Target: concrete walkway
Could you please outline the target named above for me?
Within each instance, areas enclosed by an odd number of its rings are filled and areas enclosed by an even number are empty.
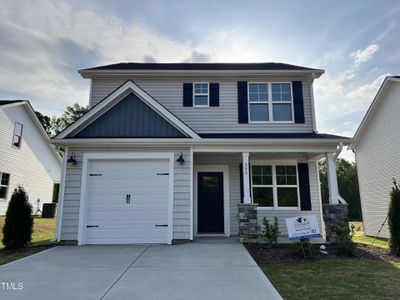
[[[165,245],[138,245],[84,246],[80,247],[64,246],[57,247],[27,258],[0,267],[0,299],[164,299],[230,299],[281,299],[278,293],[241,244],[237,242],[220,242],[203,240],[189,244],[169,246]],[[4,283],[14,283],[15,289],[9,291]],[[19,283],[23,285],[22,289],[17,288]]]

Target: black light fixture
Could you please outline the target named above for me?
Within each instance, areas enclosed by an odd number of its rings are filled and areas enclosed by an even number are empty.
[[[183,154],[182,151],[179,157],[176,161],[177,162],[181,165],[182,165],[186,162],[185,161],[183,157]]]
[[[67,161],[67,163],[71,163],[72,165],[76,165],[77,163],[76,159],[75,158],[75,154],[72,152],[70,157]]]

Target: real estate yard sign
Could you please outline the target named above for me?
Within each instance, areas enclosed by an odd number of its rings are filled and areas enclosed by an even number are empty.
[[[289,240],[297,240],[304,239],[308,238],[321,237],[321,235],[317,220],[315,215],[308,216],[303,216],[292,218],[286,218],[286,223],[288,232]]]

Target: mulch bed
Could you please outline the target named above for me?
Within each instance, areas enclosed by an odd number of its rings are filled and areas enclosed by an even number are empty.
[[[46,250],[55,246],[55,244],[45,244],[47,245],[42,245],[27,247],[19,249],[11,250],[4,249],[0,249],[0,256],[5,256],[17,254],[23,254],[27,256]]]
[[[329,254],[322,254],[320,251],[320,244],[312,244],[313,255],[309,258],[305,258],[297,255],[289,246],[288,244],[280,244],[272,246],[261,244],[244,244],[247,249],[258,265],[278,263],[297,262],[313,260],[322,260],[339,258],[336,254],[336,245],[326,244],[326,250]],[[386,261],[387,262],[400,262],[400,257],[397,257],[390,255],[389,250],[359,244],[358,248],[356,251],[355,256],[347,258],[362,258]],[[340,258],[346,258],[347,257],[340,256]]]

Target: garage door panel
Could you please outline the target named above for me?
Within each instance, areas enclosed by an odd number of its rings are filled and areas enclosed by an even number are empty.
[[[169,169],[169,160],[119,160],[117,161],[93,161],[89,163],[89,174],[96,174],[102,176],[88,176],[87,207],[87,224],[98,226],[87,228],[86,241],[89,244],[149,243],[167,243],[168,227],[160,227],[155,225],[168,225]],[[126,194],[131,196],[130,203],[126,203]]]

